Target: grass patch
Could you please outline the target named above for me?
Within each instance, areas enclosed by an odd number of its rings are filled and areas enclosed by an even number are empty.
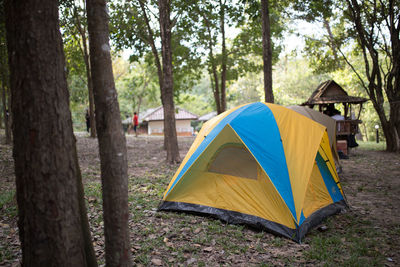
[[[382,151],[386,149],[386,143],[385,141],[381,141],[378,143],[377,143],[373,141],[358,141],[357,139],[357,143],[359,144],[359,149],[365,150],[369,150]]]
[[[14,202],[15,190],[11,190],[9,191],[1,192],[0,195],[0,210],[4,210],[6,215],[9,217],[13,217],[17,216],[17,206],[15,200]]]
[[[0,263],[7,260],[12,260],[14,256],[11,247],[5,246],[0,246]]]
[[[342,216],[344,217],[344,222],[334,222],[334,218],[329,218],[328,225],[329,230],[325,232],[314,232],[315,236],[313,236],[309,242],[311,248],[304,253],[307,260],[320,262],[323,266],[381,266],[384,261],[384,254],[381,246],[386,243],[386,238],[379,233],[374,227],[374,224],[370,221],[366,220],[359,216],[352,214],[347,214]]]

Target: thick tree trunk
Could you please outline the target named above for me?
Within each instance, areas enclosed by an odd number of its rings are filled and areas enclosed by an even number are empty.
[[[103,195],[103,212],[105,235],[106,266],[131,266],[130,245],[130,237],[128,224],[129,220],[128,192],[127,157],[126,142],[120,116],[120,111],[114,82],[111,57],[110,53],[108,19],[107,9],[105,0],[87,0],[88,31],[89,31],[90,58],[96,110],[96,124],[99,143],[99,147],[101,166],[101,175]]]
[[[173,90],[173,82],[172,59],[171,37],[170,2],[167,0],[159,0],[158,3],[159,7],[160,27],[162,47],[162,60],[163,72],[161,93],[161,97],[164,110],[164,132],[165,144],[167,152],[167,162],[172,163],[180,162],[180,158],[177,138],[175,116],[175,108],[173,98],[174,97]]]
[[[390,148],[392,148],[387,150],[395,152],[400,152],[400,97],[399,100],[395,101],[390,101],[390,113],[389,115],[391,123],[390,127],[394,128],[390,130],[392,137],[393,141],[391,142],[394,144],[390,145]],[[388,147],[389,148],[389,145],[387,145]]]
[[[220,0],[220,9],[221,7],[220,16],[220,24],[222,40],[222,59],[221,68],[222,66],[221,75],[221,81],[220,104],[221,112],[224,112],[226,109],[226,82],[227,62],[227,57],[225,31],[225,0],[224,0],[223,4],[221,0]]]
[[[269,11],[268,0],[261,0],[262,25],[262,30],[263,52],[263,64],[264,78],[264,82],[265,102],[274,103],[273,87],[272,78],[272,54],[271,37],[270,26]]]
[[[6,3],[8,50],[11,74],[12,111],[14,123],[13,131],[14,139],[13,156],[14,154],[18,210],[18,222],[22,253],[22,266],[87,266],[87,262],[78,195],[78,188],[82,189],[82,185],[78,183],[79,169],[77,165],[76,148],[73,133],[68,94],[61,36],[59,27],[57,2],[48,0],[11,0]]]

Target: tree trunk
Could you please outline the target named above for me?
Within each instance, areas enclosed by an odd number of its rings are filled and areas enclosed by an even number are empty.
[[[7,100],[6,87],[4,84],[4,78],[3,76],[2,87],[2,102],[3,110],[2,110],[4,126],[6,139],[5,142],[6,144],[10,144],[11,142],[11,131],[9,121],[9,115],[10,111],[7,112]]]
[[[363,125],[365,135],[366,141],[369,141],[368,134],[365,123],[362,123],[362,127]]]
[[[87,10],[91,68],[93,84],[96,115],[96,124],[99,143],[99,147],[101,166],[101,175],[103,195],[103,213],[105,234],[106,266],[131,266],[130,245],[130,237],[128,225],[129,219],[128,194],[127,155],[125,136],[123,130],[120,115],[120,111],[114,82],[111,57],[110,53],[108,19],[107,8],[105,0],[87,0]]]
[[[324,17],[323,20],[323,24],[328,34],[328,39],[330,48],[331,48],[337,68],[342,68],[341,63],[339,60],[338,53],[338,49],[336,44],[335,43],[333,34],[331,30],[330,24],[327,18]]]
[[[173,98],[174,97],[173,90],[173,82],[172,59],[171,36],[170,6],[169,0],[159,0],[158,3],[159,7],[160,27],[162,47],[162,60],[163,72],[161,93],[161,97],[164,110],[164,132],[165,144],[167,152],[167,162],[172,163],[180,162],[180,158],[177,138],[175,116],[175,108]]]
[[[9,74],[9,69],[7,56],[7,52],[6,37],[4,32],[4,36],[1,36],[0,59],[2,60],[1,64],[0,69],[2,92],[1,94],[2,98],[2,102],[3,110],[1,111],[2,115],[2,119],[4,123],[5,135],[6,139],[5,140],[5,144],[11,144],[11,134],[10,113],[11,113],[10,109]],[[2,123],[0,121],[0,128]]]
[[[8,115],[7,118],[7,124],[6,129],[8,129],[6,132],[6,144],[11,143],[12,139],[12,122],[13,118],[11,108],[11,92],[10,87],[8,87],[7,102]]]
[[[396,16],[393,6],[393,1],[390,1],[380,9],[375,5],[373,10],[367,11],[372,14],[370,24],[365,24],[362,19],[365,14],[357,0],[347,0],[350,18],[356,31],[358,43],[362,50],[368,84],[365,84],[358,74],[358,76],[362,85],[368,94],[379,117],[386,140],[386,150],[392,152],[400,152],[400,146],[399,134],[400,120],[399,108],[400,98],[400,64],[398,59],[400,55],[400,37],[399,39],[400,24],[399,20],[395,20]],[[383,16],[390,18],[386,21],[387,29],[390,34],[390,40],[391,42],[389,46],[379,46],[379,53],[374,35],[375,25],[378,12],[384,12]],[[390,68],[387,73],[383,73],[383,68],[379,65],[380,61],[379,59],[380,52],[385,54],[390,61]],[[385,114],[384,103],[385,99],[383,93],[384,89],[386,93],[390,108],[388,120]],[[346,60],[346,61],[354,71],[354,67]]]
[[[59,26],[57,2],[48,0],[23,0],[9,0],[6,4],[8,50],[11,74],[12,113],[15,123],[13,128],[14,142],[13,153],[15,165],[19,233],[21,244],[23,266],[88,266],[79,203],[82,199],[78,199],[78,188],[82,189],[82,185],[78,183],[79,169],[77,165],[76,149],[69,106],[69,96],[67,86],[61,36]]]
[[[262,30],[263,52],[263,64],[264,78],[264,82],[265,102],[274,103],[273,87],[272,80],[272,52],[271,39],[270,24],[269,13],[268,0],[261,0],[262,25]]]
[[[76,25],[75,25],[82,39],[81,53],[84,59],[85,67],[86,68],[87,84],[89,99],[89,106],[90,128],[90,137],[95,138],[96,136],[96,130],[94,104],[93,87],[93,83],[91,75],[89,56],[89,50],[87,44],[86,29],[81,22],[81,18],[78,13],[77,7],[74,7],[74,16]],[[85,15],[86,13],[86,5],[85,7]]]
[[[90,126],[90,137],[95,138],[96,136],[96,129],[95,116],[94,103],[93,84],[90,67],[89,56],[88,49],[86,43],[86,38],[83,37],[84,48],[84,56],[86,69],[87,79],[87,83],[89,99],[89,106]]]
[[[220,23],[222,39],[222,60],[221,65],[222,69],[221,74],[221,89],[220,104],[221,112],[224,112],[226,109],[226,82],[227,62],[227,57],[225,31],[225,0],[222,4],[221,0],[219,1],[221,10],[220,13]]]
[[[89,56],[89,50],[87,46],[86,34],[84,33],[83,32],[82,37],[84,56],[85,65],[86,67],[87,81],[89,100],[89,105],[90,125],[90,137],[95,138],[96,136],[96,129],[95,116],[94,101],[93,86],[93,82],[91,74]]]
[[[211,65],[211,69],[209,69],[210,78],[210,82],[211,84],[215,102],[217,114],[218,114],[222,113],[221,106],[221,102],[219,86],[219,82],[216,63],[215,60],[213,48],[214,45],[213,42],[212,34],[210,22],[206,15],[200,10],[199,9],[198,13],[202,16],[203,20],[205,23],[207,28],[208,38],[209,60]]]

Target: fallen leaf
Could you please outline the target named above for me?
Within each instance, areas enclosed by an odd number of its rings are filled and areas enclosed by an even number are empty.
[[[150,261],[155,265],[160,266],[162,265],[162,261],[159,259],[154,258]]]
[[[211,247],[207,247],[202,250],[205,252],[210,252],[214,249]]]
[[[190,265],[196,262],[198,260],[194,258],[190,258],[186,263],[188,264],[186,265]]]

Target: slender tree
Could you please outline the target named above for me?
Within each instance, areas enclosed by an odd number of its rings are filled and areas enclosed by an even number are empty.
[[[6,2],[6,22],[12,101],[12,113],[14,121],[13,134],[13,153],[15,165],[17,203],[18,203],[18,223],[22,252],[22,266],[96,266],[96,261],[93,257],[94,253],[88,252],[87,248],[93,252],[88,226],[82,216],[86,216],[85,210],[80,203],[83,203],[83,192],[72,125],[65,71],[65,65],[59,25],[57,2],[48,0],[11,0]]]
[[[73,41],[78,40],[77,44],[80,52],[84,61],[86,73],[86,80],[88,92],[89,107],[90,123],[90,136],[94,138],[96,134],[94,103],[93,88],[93,83],[91,75],[90,66],[88,42],[87,33],[86,10],[86,4],[84,0],[82,2],[80,0],[76,1],[69,1],[64,3],[63,12],[62,11],[63,19],[62,24],[63,26],[65,39],[72,39]]]
[[[264,84],[265,102],[274,103],[273,86],[272,79],[272,57],[271,34],[270,26],[269,11],[269,5],[268,0],[261,0],[262,25],[262,30],[263,52],[263,64],[264,80]]]
[[[9,73],[8,59],[6,39],[5,18],[4,6],[4,2],[2,0],[0,3],[0,80],[1,86],[0,91],[1,89],[2,108],[1,112],[4,125],[6,139],[5,140],[6,145],[11,143],[11,119],[9,110],[10,110]],[[1,120],[0,122],[0,128],[1,126]]]
[[[87,8],[91,69],[93,82],[96,117],[96,124],[98,137],[101,166],[101,175],[103,195],[103,211],[105,238],[106,262],[106,266],[131,266],[130,247],[130,239],[128,223],[129,219],[128,194],[127,155],[125,136],[123,130],[120,116],[120,112],[117,95],[115,88],[109,42],[109,29],[106,0],[87,0]]]
[[[190,10],[188,3],[194,1],[167,1],[168,9],[167,29],[165,25],[158,25],[157,22],[166,21],[159,12],[153,12],[158,9],[160,12],[160,5],[159,1],[152,1],[141,0],[135,1],[116,2],[112,3],[113,13],[113,27],[112,36],[118,48],[134,48],[131,56],[131,60],[137,60],[143,56],[147,62],[151,62],[156,67],[162,103],[168,105],[164,111],[166,120],[175,119],[173,106],[169,103],[170,91],[175,98],[181,92],[192,87],[194,82],[201,76],[201,62],[200,55],[192,53],[188,45],[192,40],[193,36],[193,28],[189,18]],[[164,132],[164,146],[167,150],[167,160],[169,163],[180,161],[177,144],[176,133],[171,132],[176,128],[173,121],[165,121]],[[171,56],[172,67],[171,76],[174,81],[167,83],[168,89],[164,89],[164,80],[170,80],[170,70],[166,70],[162,69],[170,64],[167,62],[163,62],[166,58],[168,61]],[[163,54],[159,47],[168,44],[171,50],[172,55]],[[166,30],[164,37],[169,37],[169,41],[163,40],[161,33],[162,28]],[[168,77],[164,77],[166,71]],[[174,18],[170,14],[175,14]],[[165,92],[168,96],[164,97]],[[157,43],[160,39],[161,43]]]
[[[208,52],[207,64],[217,112],[219,114],[226,110],[226,87],[228,72],[228,56],[229,52],[226,43],[226,36],[225,32],[227,16],[228,11],[232,13],[233,6],[227,5],[225,0],[219,0],[217,1],[203,1],[199,3],[194,3],[193,6],[194,11],[200,16],[200,25],[197,30],[198,38],[198,46],[204,47]],[[220,54],[215,53],[220,50]],[[195,21],[198,18],[194,17]]]
[[[167,162],[174,163],[180,162],[179,150],[178,146],[176,129],[175,114],[173,82],[171,36],[172,24],[170,18],[170,0],[158,0],[159,10],[159,14],[162,49],[162,64],[163,68],[162,85],[163,83],[161,97],[164,110],[164,128],[165,144],[167,152]]]

